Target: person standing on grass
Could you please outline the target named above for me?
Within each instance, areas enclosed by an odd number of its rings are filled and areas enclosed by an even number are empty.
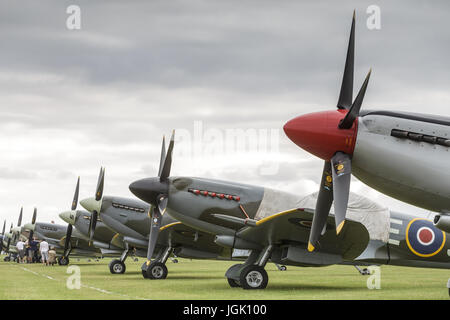
[[[37,248],[38,242],[37,242],[35,237],[32,237],[34,238],[30,241],[29,242],[28,261],[28,263],[33,263],[35,253],[37,252]]]
[[[49,251],[48,252],[48,265],[52,265],[53,266],[56,262],[56,251],[55,251],[53,246],[51,246]]]
[[[19,263],[23,263],[23,261],[25,254],[25,243],[21,240],[23,239],[18,239],[20,240],[16,243],[16,247],[18,251],[19,257]]]
[[[30,241],[27,239],[25,243],[25,259],[27,263],[31,263],[30,258],[30,252],[31,248],[30,245]]]
[[[44,240],[40,242],[39,249],[41,255],[41,259],[43,264],[48,265],[48,261],[49,243]]]

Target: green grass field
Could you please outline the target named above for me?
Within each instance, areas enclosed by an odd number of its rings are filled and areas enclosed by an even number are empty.
[[[450,270],[381,266],[381,289],[369,290],[366,285],[367,276],[361,276],[353,266],[335,266],[320,268],[311,268],[289,267],[287,271],[279,271],[272,263],[266,266],[269,276],[269,286],[264,290],[244,290],[240,288],[230,288],[224,276],[226,270],[233,262],[179,259],[179,263],[167,262],[169,274],[166,280],[144,280],[139,269],[143,260],[134,263],[131,259],[127,260],[127,272],[122,275],[110,275],[107,265],[111,259],[105,258],[99,262],[71,259],[71,265],[79,265],[81,272],[81,288],[69,290],[65,285],[68,278],[67,267],[58,266],[48,267],[38,264],[19,264],[11,262],[4,262],[1,256],[0,269],[0,299],[141,299],[305,299],[450,299],[446,285],[450,275]]]

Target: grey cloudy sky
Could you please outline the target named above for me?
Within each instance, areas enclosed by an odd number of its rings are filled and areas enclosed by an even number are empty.
[[[24,222],[31,217],[33,206],[37,206],[40,220],[61,222],[56,214],[70,207],[77,176],[81,176],[81,198],[93,195],[100,165],[106,166],[105,194],[132,196],[127,187],[131,181],[156,174],[162,134],[170,135],[171,129],[192,134],[192,138],[177,141],[172,175],[204,176],[268,186],[302,194],[317,190],[323,162],[298,148],[283,134],[282,127],[287,120],[304,113],[334,108],[337,102],[353,8],[357,13],[356,36],[355,87],[359,87],[370,66],[373,70],[363,109],[390,109],[450,115],[449,72],[450,26],[448,1],[166,1],[5,1],[0,2],[0,92],[2,99],[0,110],[0,219],[15,223],[20,206],[25,208]],[[278,130],[276,145],[270,144],[267,153],[234,150],[208,155],[212,142],[205,138],[201,140],[200,153],[185,151],[194,144],[194,126],[200,120],[204,130],[212,130],[224,134],[230,129]],[[419,213],[423,211],[379,194],[354,179],[351,189],[398,210]],[[68,30],[66,8],[73,3],[81,7],[81,30]],[[378,5],[381,10],[381,30],[369,30],[366,26],[368,5]],[[265,167],[277,169],[274,175],[264,173]]]

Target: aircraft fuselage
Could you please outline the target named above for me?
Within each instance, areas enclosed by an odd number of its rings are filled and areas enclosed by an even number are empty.
[[[450,210],[450,172],[448,168],[450,161],[450,119],[441,117],[409,113],[377,112],[366,112],[359,117],[357,138],[352,160],[352,173],[359,179],[373,188],[397,199],[419,207],[437,212],[442,212]]]

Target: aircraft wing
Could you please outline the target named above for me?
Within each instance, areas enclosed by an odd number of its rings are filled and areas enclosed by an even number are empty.
[[[275,244],[288,244],[307,247],[314,210],[310,209],[294,209],[277,213],[257,221],[254,226],[247,226],[241,229],[237,232],[236,236],[242,239],[255,243],[264,245]],[[321,237],[317,251],[341,255],[345,260],[352,260],[361,254],[365,249],[369,241],[369,235],[367,230],[361,223],[347,219],[344,228],[337,237],[336,232],[334,216],[328,216],[325,233]]]
[[[224,248],[214,243],[215,236],[214,235],[199,231],[183,224],[180,222],[175,222],[164,226],[160,228],[160,232],[158,238],[158,245],[170,245],[174,247],[188,247],[196,250],[201,251],[218,254],[220,255],[224,250]]]

